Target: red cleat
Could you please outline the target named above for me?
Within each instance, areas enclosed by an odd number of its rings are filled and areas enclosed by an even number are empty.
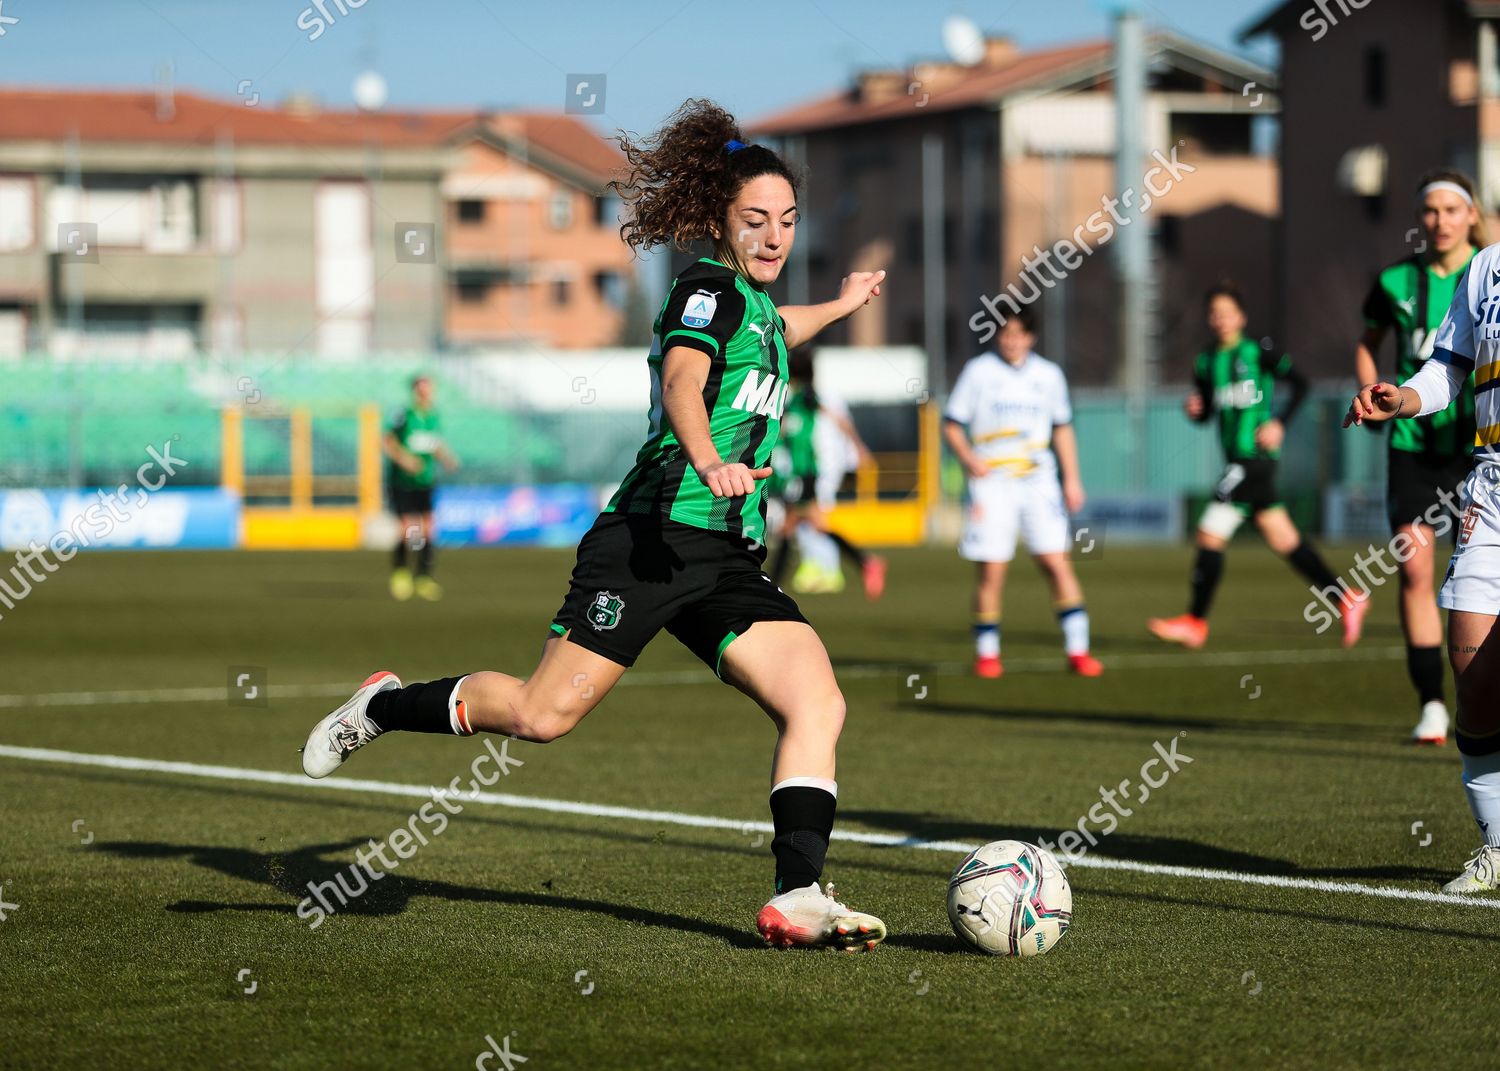
[[[1159,638],[1167,642],[1176,643],[1193,650],[1201,649],[1207,641],[1209,629],[1208,622],[1204,619],[1187,614],[1168,619],[1150,619],[1147,624],[1149,630]]]
[[[1347,649],[1356,645],[1361,637],[1365,617],[1370,607],[1371,599],[1368,594],[1356,596],[1347,593],[1341,601],[1343,632],[1343,647]]]
[[[1003,674],[1003,667],[999,656],[980,656],[975,659],[974,672],[977,677],[988,679],[999,679]]]
[[[1086,652],[1081,654],[1069,655],[1068,660],[1071,671],[1079,676],[1092,678],[1100,676],[1105,671],[1102,663],[1090,654]]]
[[[866,598],[872,601],[878,600],[882,596],[885,587],[887,566],[886,560],[877,555],[871,554],[865,558],[862,568],[862,577]]]

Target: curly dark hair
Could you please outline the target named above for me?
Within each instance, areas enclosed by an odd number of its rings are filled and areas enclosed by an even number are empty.
[[[635,250],[669,245],[685,253],[693,242],[707,240],[722,243],[722,229],[728,206],[746,182],[769,173],[785,178],[796,193],[800,184],[795,173],[777,153],[762,145],[743,144],[743,133],[734,117],[709,99],[689,99],[674,111],[660,131],[644,139],[623,131],[616,137],[630,167],[626,176],[609,184],[630,209],[621,229],[621,238]]]

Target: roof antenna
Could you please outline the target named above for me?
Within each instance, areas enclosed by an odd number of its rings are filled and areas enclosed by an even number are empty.
[[[155,92],[156,118],[159,122],[170,122],[175,116],[174,64],[169,60],[159,62],[156,68]]]

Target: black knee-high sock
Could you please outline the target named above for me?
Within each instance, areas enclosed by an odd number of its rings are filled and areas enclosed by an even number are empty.
[[[1222,578],[1224,566],[1224,552],[1199,547],[1191,576],[1191,596],[1189,614],[1199,618],[1207,618],[1217,588]]]
[[[423,540],[418,553],[418,561],[417,574],[421,576],[431,576],[435,549],[434,545],[431,540]]]
[[[775,892],[782,893],[818,882],[821,877],[836,810],[836,796],[823,788],[803,785],[789,785],[774,790],[769,798],[775,833],[771,846],[776,862]]]
[[[831,538],[841,552],[859,566],[863,567],[867,554],[840,534],[831,531],[826,534]]]
[[[393,551],[393,568],[398,569],[402,569],[406,567],[407,561],[408,545],[404,532],[396,544]]]
[[[789,564],[790,550],[794,538],[789,533],[781,542],[776,551],[770,575],[780,586]]]
[[[1321,591],[1339,587],[1339,580],[1313,546],[1304,540],[1287,557],[1288,563]]]
[[[1407,645],[1407,666],[1410,678],[1419,695],[1420,702],[1444,701],[1444,667],[1440,646],[1420,647]]]
[[[462,677],[451,677],[427,682],[412,683],[402,688],[378,693],[371,699],[366,712],[366,718],[382,731],[406,731],[447,734],[454,734],[456,730],[450,712],[450,699]],[[457,735],[470,735],[466,731]]]

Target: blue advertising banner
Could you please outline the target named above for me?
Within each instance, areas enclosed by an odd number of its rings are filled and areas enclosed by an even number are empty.
[[[19,550],[49,545],[65,554],[75,548],[232,548],[239,544],[240,501],[236,496],[216,488],[149,491],[141,487],[123,488],[112,490],[87,490],[24,489],[0,491],[0,549]]]
[[[439,486],[434,505],[440,542],[452,546],[532,545],[537,546],[572,546],[577,544],[599,513],[599,497],[594,487],[580,483],[537,486]]]

